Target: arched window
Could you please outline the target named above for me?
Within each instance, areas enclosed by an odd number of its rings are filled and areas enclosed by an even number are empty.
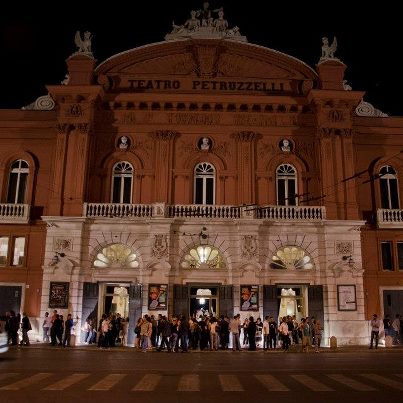
[[[399,203],[398,184],[396,172],[391,166],[384,166],[379,170],[380,180],[381,206],[385,209],[399,209]]]
[[[214,204],[215,196],[215,169],[213,165],[206,162],[198,164],[195,168],[194,173],[194,204]]]
[[[94,267],[105,268],[123,268],[127,267],[132,268],[137,268],[139,265],[136,254],[132,252],[130,248],[125,245],[121,244],[112,244],[102,249],[101,253],[98,253],[94,262]]]
[[[312,261],[310,256],[306,254],[305,250],[299,247],[295,246],[287,246],[277,250],[275,255],[272,257],[271,268],[276,269],[295,269],[299,270],[304,269],[312,269],[313,267]]]
[[[27,162],[23,160],[17,160],[12,163],[10,171],[8,189],[7,199],[7,203],[18,204],[24,204],[25,200],[28,175],[29,171],[29,167]]]
[[[296,169],[292,165],[288,164],[282,164],[277,168],[276,173],[277,200],[277,205],[289,206],[293,206],[297,205],[297,178]]]
[[[133,166],[129,163],[125,161],[122,161],[115,164],[113,168],[112,187],[112,203],[132,203],[133,176],[134,172]]]
[[[207,245],[200,245],[191,249],[185,257],[181,265],[183,268],[194,269],[202,268],[219,269],[224,267],[224,262],[217,248]]]

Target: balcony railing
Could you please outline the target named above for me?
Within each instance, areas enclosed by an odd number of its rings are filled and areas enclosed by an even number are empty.
[[[402,228],[403,226],[403,209],[378,209],[377,212],[377,219],[378,227],[381,228],[391,228],[393,227],[398,228],[398,227]]]
[[[326,219],[326,211],[325,207],[321,206],[265,206],[257,209],[257,218],[278,221],[276,220],[297,221],[320,221]]]
[[[0,204],[0,224],[25,224],[29,222],[30,214],[30,204]]]
[[[164,203],[142,204],[124,204],[102,203],[85,203],[83,214],[85,217],[96,218],[142,218],[146,217],[163,218],[199,218],[220,219],[224,220],[245,218],[256,219],[262,219],[276,221],[303,221],[314,222],[321,221],[326,219],[326,209],[322,206],[243,206],[221,205],[165,205]]]

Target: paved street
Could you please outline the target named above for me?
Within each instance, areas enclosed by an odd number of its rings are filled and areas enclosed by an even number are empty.
[[[32,348],[17,348],[0,357],[0,402],[56,402],[60,403],[75,402],[87,402],[93,399],[98,403],[115,401],[126,402],[204,402],[218,400],[225,402],[237,402],[278,399],[282,402],[333,402],[385,402],[394,400],[403,392],[403,351],[399,349],[393,351],[358,349],[333,352],[326,350],[320,353],[246,352],[234,353],[230,351],[221,352],[161,353],[153,352],[141,353],[133,349],[101,350],[94,348],[81,348],[65,349],[33,346]]]

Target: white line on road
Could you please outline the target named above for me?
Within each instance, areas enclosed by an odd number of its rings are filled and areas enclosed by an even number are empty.
[[[32,376],[13,383],[12,384],[1,387],[0,390],[18,390],[24,388],[42,380],[47,378],[53,374],[49,373],[39,373]]]
[[[244,389],[235,375],[219,375],[219,380],[223,391],[244,391]]]
[[[254,375],[256,379],[260,382],[270,391],[289,391],[290,389],[276,379],[274,376],[266,374],[267,375]]]
[[[375,374],[359,374],[362,376],[373,381],[386,385],[399,390],[403,390],[403,384],[397,381]]]
[[[357,391],[376,391],[377,389],[357,381],[351,378],[341,374],[328,374],[330,375],[326,375],[331,379],[334,380]]]
[[[178,386],[177,391],[200,391],[200,380],[199,375],[195,374],[187,374],[181,376]]]
[[[109,390],[115,385],[122,379],[127,375],[125,374],[110,374],[104,377],[104,378],[88,389],[89,390],[93,390],[102,391]]]
[[[42,389],[45,390],[63,390],[67,388],[76,383],[77,383],[86,378],[91,374],[87,373],[75,373],[59,381],[44,388]]]
[[[309,376],[301,374],[296,374],[298,375],[289,375],[293,378],[305,386],[314,391],[334,391],[333,389],[324,384]]]
[[[161,376],[157,374],[146,374],[138,383],[132,390],[133,391],[153,391],[161,380]]]

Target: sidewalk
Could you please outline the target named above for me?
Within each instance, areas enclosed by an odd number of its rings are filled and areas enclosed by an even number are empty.
[[[98,348],[97,345],[86,345],[82,344],[64,348],[60,346],[53,346],[47,343],[37,342],[31,342],[31,346],[19,346],[16,348],[29,349],[47,349],[52,350],[61,349],[70,350],[70,349],[86,351],[109,351],[111,352],[116,351],[141,352],[141,350],[133,347],[125,346],[117,346],[106,349]],[[365,352],[375,353],[380,352],[403,352],[403,345],[396,345],[387,348],[380,345],[378,349],[374,349],[370,350],[368,345],[344,345],[336,348],[324,347],[319,348],[321,353],[342,353]],[[278,349],[265,351],[262,349],[258,349],[254,352],[250,352],[246,349],[242,349],[242,352],[269,354],[283,353],[282,348],[276,348]],[[206,350],[208,349],[202,351],[189,349],[189,353],[232,353],[236,354],[238,352],[233,352],[232,349],[214,351]],[[301,345],[291,345],[288,353],[301,353]],[[151,353],[157,352],[154,348],[147,351]],[[314,347],[311,347],[309,353],[314,353]],[[10,350],[14,347],[10,346]]]

